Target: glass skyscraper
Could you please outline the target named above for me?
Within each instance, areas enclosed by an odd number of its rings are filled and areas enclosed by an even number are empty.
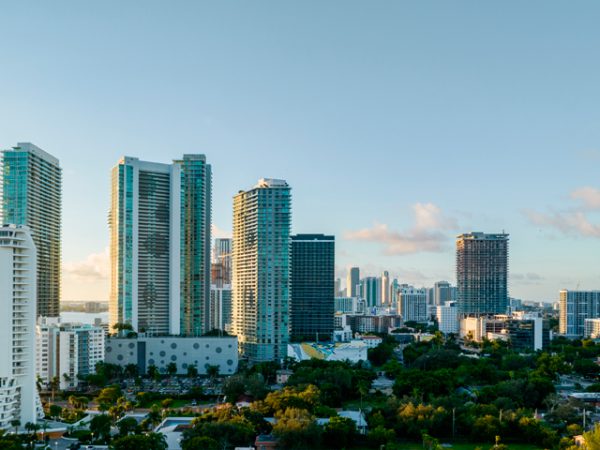
[[[55,317],[60,314],[61,274],[61,224],[62,176],[59,160],[31,143],[19,143],[12,149],[2,151],[2,220],[4,224],[25,225],[29,227],[37,252],[37,315]]]
[[[334,320],[335,262],[335,236],[326,236],[322,234],[299,234],[291,237],[291,291],[290,310],[291,338],[296,341],[305,340],[332,340]]]
[[[109,221],[111,233],[111,289],[109,307],[109,320],[111,328],[115,323],[129,323],[137,331],[155,335],[166,334],[197,336],[209,331],[210,288],[211,169],[203,155],[184,155],[183,159],[166,164],[141,161],[137,158],[125,157],[112,170],[112,194]]]
[[[283,180],[261,179],[255,187],[248,191],[241,191],[234,197],[233,226],[233,247],[232,258],[233,274],[232,285],[233,319],[233,332],[238,336],[240,355],[251,361],[277,361],[286,357],[289,338],[289,317],[291,198],[290,186]]]
[[[463,315],[481,315],[506,314],[508,309],[508,234],[487,234],[479,232],[458,235],[456,243],[456,265],[459,313]]]

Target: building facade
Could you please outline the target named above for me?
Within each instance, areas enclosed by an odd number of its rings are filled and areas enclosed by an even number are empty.
[[[112,170],[112,194],[109,221],[111,232],[111,287],[109,307],[109,320],[111,328],[115,323],[129,323],[137,331],[154,335],[167,334],[201,335],[209,330],[211,212],[211,168],[204,155],[184,155],[182,159],[166,164],[141,161],[137,158],[125,157]]]
[[[36,355],[35,338],[36,303],[36,272],[37,258],[36,249],[29,228],[25,226],[8,225],[0,227],[0,300],[0,341],[2,345],[0,349],[0,429],[9,429],[11,420],[19,420],[23,425],[28,422],[35,423],[37,419],[36,404],[38,400],[35,382]]]
[[[357,287],[360,282],[360,269],[357,267],[351,267],[348,271],[346,285],[346,296],[351,297],[355,297],[359,296],[359,292],[357,291]]]
[[[381,305],[381,279],[377,277],[366,277],[361,280],[361,294],[363,299],[365,299],[368,308],[373,308]]]
[[[290,262],[291,198],[291,188],[284,180],[268,179],[261,179],[255,187],[248,191],[241,191],[234,197],[232,269],[233,331],[238,337],[240,354],[251,361],[277,361],[286,357],[289,338]]]
[[[508,234],[486,234],[478,232],[474,232],[466,234],[458,235],[456,243],[456,265],[459,314],[464,315],[476,315],[505,314],[508,309]]]
[[[560,290],[559,309],[559,333],[565,335],[575,337],[580,337],[584,336],[585,330],[585,319],[591,319],[600,318],[600,291],[582,291]]]
[[[206,375],[208,366],[218,366],[220,375],[232,375],[237,371],[238,361],[238,346],[236,337],[166,337],[147,337],[127,338],[109,337],[106,342],[106,362],[124,367],[131,363],[137,365],[140,374],[147,374],[149,366],[155,366],[162,373],[166,373],[169,364],[174,363],[176,367],[176,373],[182,375],[186,374],[190,366],[194,366],[200,375]]]
[[[591,339],[600,339],[600,318],[593,319],[584,319],[584,337]]]
[[[459,324],[458,308],[457,307],[456,302],[447,302],[442,305],[436,306],[436,316],[438,324],[439,331],[446,334],[458,334],[460,329]]]
[[[211,289],[210,317],[211,323],[211,330],[220,330],[228,332],[231,332],[232,326],[232,293],[230,285],[223,285],[223,287],[216,287],[214,284]]]
[[[228,238],[216,238],[213,248],[212,263],[212,284],[218,288],[221,288],[225,285],[231,285],[231,256],[232,240]]]
[[[335,236],[326,236],[322,234],[299,234],[291,237],[291,249],[290,334],[292,339],[296,341],[305,340],[331,340],[334,326],[335,256]]]
[[[428,320],[427,313],[427,290],[423,288],[419,289],[412,287],[403,287],[398,290],[398,301],[399,313],[405,322],[409,321],[424,322]]]
[[[36,375],[48,386],[54,378],[58,377],[61,390],[76,389],[79,384],[79,375],[83,376],[96,373],[96,363],[104,361],[105,353],[105,331],[102,327],[98,327],[87,324],[71,323],[61,323],[59,318],[51,318],[39,317],[36,329],[36,342],[37,352]]]
[[[10,224],[25,225],[29,227],[37,252],[37,315],[58,317],[60,311],[61,273],[61,219],[62,197],[62,175],[59,160],[31,143],[19,143],[15,148],[2,151],[3,176],[2,181],[2,224]]]

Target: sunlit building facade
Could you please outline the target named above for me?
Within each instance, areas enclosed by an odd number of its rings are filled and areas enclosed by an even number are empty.
[[[58,159],[30,143],[19,143],[14,148],[2,151],[2,224],[28,225],[37,251],[37,315],[57,317],[60,311],[59,305],[61,290],[61,231],[62,173]]]
[[[239,192],[234,198],[233,219],[232,285],[233,319],[233,332],[238,336],[240,355],[251,361],[277,361],[286,357],[289,338],[290,262],[291,198],[291,188],[285,180],[270,179],[261,179],[253,189]]]
[[[459,315],[478,315],[505,314],[508,308],[508,234],[488,234],[477,232],[458,235],[456,243],[456,265]]]
[[[204,155],[184,155],[182,159],[168,164],[141,161],[137,158],[125,157],[112,170],[112,194],[109,221],[111,233],[111,288],[109,308],[110,327],[117,323],[129,323],[137,331],[153,335],[168,334],[198,336],[209,331],[211,212],[211,168]]]

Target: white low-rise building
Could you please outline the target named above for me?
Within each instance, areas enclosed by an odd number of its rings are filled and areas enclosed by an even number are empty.
[[[0,227],[0,301],[0,361],[0,429],[10,429],[12,420],[18,420],[23,424],[37,421],[37,404],[39,400],[35,383],[35,334],[37,253],[28,227],[22,226],[9,225]]]
[[[593,319],[584,319],[584,337],[594,339],[600,339],[600,318]]]
[[[95,373],[96,363],[104,361],[105,331],[102,327],[93,326],[88,324],[70,323],[61,323],[60,318],[39,317],[36,329],[37,353],[36,371],[41,380],[47,384],[51,382],[53,378],[58,377],[61,389],[73,389],[77,387],[79,382],[78,375],[87,375]]]
[[[205,374],[208,366],[218,366],[220,375],[230,375],[236,372],[238,364],[238,346],[237,337],[232,336],[222,337],[186,337],[180,336],[146,337],[141,336],[132,338],[116,337],[109,337],[106,341],[106,362],[123,366],[130,364],[136,364],[140,373],[146,373],[149,366],[155,366],[164,373],[170,363],[175,363],[178,374],[186,374],[189,366],[195,366],[199,374]]]
[[[458,334],[460,329],[459,322],[458,309],[456,306],[456,302],[447,302],[443,305],[436,306],[436,316],[438,324],[439,331],[446,334]]]

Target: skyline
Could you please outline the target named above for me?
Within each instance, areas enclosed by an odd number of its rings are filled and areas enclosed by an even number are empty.
[[[63,172],[63,300],[108,300],[108,211],[110,200],[110,170],[122,155],[166,163],[183,153],[204,153],[213,168],[213,223],[218,237],[231,232],[233,195],[261,178],[287,179],[293,192],[292,233],[321,233],[335,235],[337,276],[345,279],[346,266],[359,266],[363,277],[384,271],[418,287],[446,279],[455,285],[455,236],[463,232],[510,233],[509,295],[527,300],[557,301],[560,288],[599,289],[600,185],[597,178],[600,142],[597,80],[600,64],[590,56],[600,38],[594,19],[600,7],[589,2],[576,5],[507,3],[502,9],[489,5],[401,5],[384,2],[377,8],[339,2],[317,5],[196,5],[184,2],[168,10],[153,2],[145,10],[109,2],[89,8],[58,2],[52,5],[6,5],[6,40],[0,48],[7,63],[19,69],[0,73],[0,91],[5,107],[0,112],[1,149],[29,141],[60,159]],[[29,23],[27,34],[19,31],[23,22]]]

